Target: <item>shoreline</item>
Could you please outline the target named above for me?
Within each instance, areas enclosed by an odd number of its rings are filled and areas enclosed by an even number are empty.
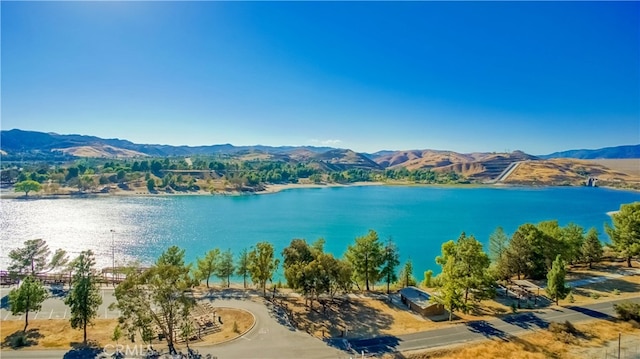
[[[272,184],[264,185],[264,189],[259,191],[218,191],[212,192],[203,190],[182,192],[176,191],[171,193],[158,191],[154,193],[141,189],[124,190],[118,189],[114,191],[106,192],[92,192],[84,193],[74,192],[49,194],[43,193],[37,193],[26,196],[21,192],[15,192],[6,188],[0,192],[0,199],[17,199],[28,200],[47,199],[70,198],[91,198],[116,196],[127,197],[159,197],[182,196],[246,196],[276,194],[287,190],[298,189],[342,188],[353,187],[383,186],[396,187],[420,187],[443,188],[461,188],[466,189],[489,188],[503,189],[508,188],[538,188],[571,187],[576,188],[585,186],[526,185],[516,184],[485,184],[481,183],[465,184],[432,184],[401,182],[377,182],[357,182],[344,184],[336,183],[323,183],[319,184],[309,183],[304,183]],[[640,192],[640,189],[630,188],[623,188],[608,186],[594,187],[612,190],[617,190],[633,192]]]

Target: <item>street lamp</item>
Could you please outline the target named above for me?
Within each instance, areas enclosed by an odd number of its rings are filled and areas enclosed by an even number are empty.
[[[112,280],[114,287],[115,285],[115,246],[114,241],[115,231],[116,230],[112,229],[109,231],[111,232],[112,240]]]

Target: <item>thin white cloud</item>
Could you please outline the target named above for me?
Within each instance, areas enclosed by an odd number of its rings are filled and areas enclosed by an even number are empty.
[[[342,142],[341,140],[337,139],[330,139],[324,140],[312,139],[311,142],[316,144],[320,144],[326,146],[333,146],[338,144]]]

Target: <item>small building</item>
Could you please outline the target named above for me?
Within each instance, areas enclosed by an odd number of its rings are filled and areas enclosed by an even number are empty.
[[[443,305],[438,303],[434,303],[430,301],[432,295],[418,288],[412,286],[410,287],[406,287],[400,290],[400,295],[402,303],[403,303],[412,310],[424,316],[430,316],[441,315],[445,313],[445,309]]]

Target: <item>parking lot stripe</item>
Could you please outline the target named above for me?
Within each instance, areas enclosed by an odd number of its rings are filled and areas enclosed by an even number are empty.
[[[53,310],[52,308],[49,316],[49,320],[50,319],[52,318]]]

